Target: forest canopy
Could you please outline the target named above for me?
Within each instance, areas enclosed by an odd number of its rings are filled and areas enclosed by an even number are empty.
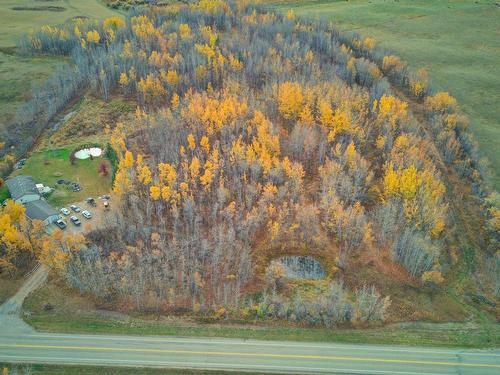
[[[115,125],[111,145],[120,158],[113,186],[121,204],[110,227],[88,233],[84,245],[67,251],[57,268],[72,286],[102,299],[139,309],[186,309],[196,311],[249,310],[255,314],[323,324],[335,322],[382,320],[390,300],[370,285],[348,288],[342,281],[344,275],[356,274],[360,262],[373,264],[376,269],[398,273],[420,285],[442,283],[455,228],[449,223],[452,215],[438,158],[481,191],[482,185],[474,144],[466,131],[467,119],[460,115],[456,101],[446,93],[433,93],[424,72],[409,74],[405,63],[395,56],[382,54],[374,39],[341,33],[327,22],[300,20],[292,12],[282,15],[244,1],[201,0],[195,4],[162,8],[133,9],[125,19],[111,18],[99,24],[81,20],[58,27],[47,27],[30,35],[22,44],[27,52],[71,56],[75,64],[48,83],[45,92],[58,88],[59,97],[36,97],[25,112],[26,120],[34,115],[49,118],[80,90],[87,90],[106,99],[118,94],[137,100],[135,121]],[[292,255],[310,255],[320,260],[328,278],[306,298],[286,286],[283,265],[273,260]],[[403,87],[425,106],[426,118],[432,125],[432,134],[422,127],[394,85]]]

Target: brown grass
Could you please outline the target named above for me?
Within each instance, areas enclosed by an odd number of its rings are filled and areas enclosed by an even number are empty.
[[[0,275],[0,306],[4,302],[10,297],[15,294],[15,292],[19,289],[22,284],[24,280],[21,276],[12,277],[5,275]]]
[[[118,122],[126,122],[133,116],[133,112],[135,107],[133,103],[125,99],[117,97],[107,102],[102,100],[87,96],[85,97],[72,109],[73,113],[67,121],[63,123],[59,129],[54,132],[47,134],[40,143],[37,149],[47,148],[60,147],[78,143],[105,143],[108,139],[107,130],[113,129]]]

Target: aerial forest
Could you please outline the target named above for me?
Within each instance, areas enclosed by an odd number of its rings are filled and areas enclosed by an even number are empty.
[[[471,188],[468,193],[485,203],[489,194],[483,178],[486,171],[456,100],[447,93],[434,91],[425,71],[412,72],[404,61],[378,47],[376,40],[337,30],[331,23],[297,18],[293,12],[281,14],[247,1],[201,0],[196,4],[132,9],[124,18],[114,17],[99,23],[82,19],[33,32],[20,43],[25,53],[66,56],[72,61],[39,88],[18,114],[17,122],[6,137],[8,146],[28,128],[33,138],[53,116],[84,91],[106,100],[118,95],[137,101],[135,120],[109,128],[110,147],[119,159],[114,176],[113,191],[118,206],[105,226],[71,241],[60,235],[47,237],[38,253],[71,287],[122,309],[159,312],[180,311],[212,315],[275,319],[329,326],[344,322],[384,321],[391,310],[391,296],[377,280],[397,283],[405,280],[419,290],[434,290],[453,276],[453,265],[461,255],[457,245],[461,210],[449,198],[455,180]],[[500,211],[484,203],[481,216],[484,223],[481,246],[496,275],[500,271],[497,249]],[[313,257],[323,266],[324,278],[312,281],[289,279],[283,257]],[[366,280],[359,270],[368,266],[381,277]],[[499,281],[493,280],[489,294],[499,293]]]

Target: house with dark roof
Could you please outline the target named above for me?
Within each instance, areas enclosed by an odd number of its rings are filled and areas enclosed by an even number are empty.
[[[57,211],[50,205],[44,200],[36,200],[25,203],[24,205],[26,209],[26,215],[29,219],[34,220],[40,220],[48,224],[53,223],[59,219],[59,215]]]
[[[15,202],[24,204],[25,203],[42,199],[38,190],[37,190],[35,182],[31,176],[22,175],[12,178],[8,179],[5,183],[10,193],[11,197]]]

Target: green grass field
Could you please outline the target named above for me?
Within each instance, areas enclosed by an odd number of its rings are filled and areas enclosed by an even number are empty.
[[[280,327],[276,326],[249,327],[228,325],[188,325],[176,324],[148,319],[133,319],[124,321],[98,316],[84,316],[77,313],[71,315],[39,313],[24,320],[38,330],[50,332],[106,334],[146,335],[210,337],[220,337],[267,340],[316,342],[331,342],[361,344],[403,345],[420,346],[451,347],[483,348],[498,347],[500,340],[500,327],[496,324],[493,331],[486,331],[484,327],[473,325],[469,326],[462,323],[409,323],[392,325],[379,328],[341,329],[309,328]]]
[[[56,207],[61,207],[69,203],[78,202],[82,201],[87,197],[94,197],[108,193],[111,187],[111,167],[108,161],[100,157],[93,160],[88,159],[84,160],[76,160],[75,164],[71,165],[69,158],[70,153],[76,146],[70,148],[66,148],[55,150],[46,150],[33,153],[28,159],[25,166],[21,169],[14,172],[12,176],[23,174],[32,176],[36,182],[40,182],[47,186],[56,187],[55,191],[50,194],[47,200]],[[72,182],[80,183],[83,188],[82,192],[73,192],[65,185],[59,185],[55,182],[59,179],[66,179]],[[99,175],[98,168],[102,162],[106,163],[109,173],[106,177]]]
[[[497,347],[500,342],[500,324],[481,324],[474,322],[434,323],[416,322],[392,324],[388,326],[372,328],[355,328],[333,329],[287,326],[280,322],[273,324],[269,321],[260,323],[251,321],[245,322],[233,322],[203,323],[190,318],[184,319],[154,315],[144,316],[128,316],[114,312],[107,312],[87,298],[70,289],[69,287],[51,280],[28,297],[23,306],[23,310],[30,313],[25,316],[25,320],[38,330],[53,332],[103,333],[116,334],[215,337],[225,337],[270,340],[281,340],[329,342],[386,344],[457,347]],[[53,307],[49,312],[44,307],[48,303]]]
[[[125,375],[203,375],[226,374],[234,374],[234,372],[199,370],[167,369],[145,368],[110,367],[94,366],[47,365],[43,364],[29,365],[25,364],[21,365],[17,365],[5,363],[0,363],[0,372],[6,367],[9,371],[7,375],[13,374],[22,375],[32,374],[37,375]],[[245,372],[246,375],[257,375],[257,373],[249,373]]]
[[[407,60],[412,68],[424,67],[428,70],[434,84],[438,89],[448,91],[458,99],[464,112],[470,117],[471,125],[483,155],[488,157],[495,175],[493,181],[496,188],[500,189],[500,149],[498,145],[500,141],[500,2],[492,0],[398,0],[352,0],[348,1],[304,0],[269,0],[265,2],[276,4],[282,10],[293,8],[299,16],[322,17],[333,21],[343,29],[356,31],[363,36],[373,36],[385,47]]]
[[[53,1],[19,0],[1,0],[0,5],[0,56],[0,129],[11,121],[20,105],[27,99],[32,85],[42,82],[51,75],[57,66],[65,61],[63,58],[21,56],[15,47],[18,39],[31,31],[36,30],[46,24],[54,25],[63,23],[76,16],[82,16],[101,19],[117,14],[97,0],[57,0]],[[56,6],[63,7],[64,11],[34,10],[13,10],[14,7],[43,7],[45,6]]]

